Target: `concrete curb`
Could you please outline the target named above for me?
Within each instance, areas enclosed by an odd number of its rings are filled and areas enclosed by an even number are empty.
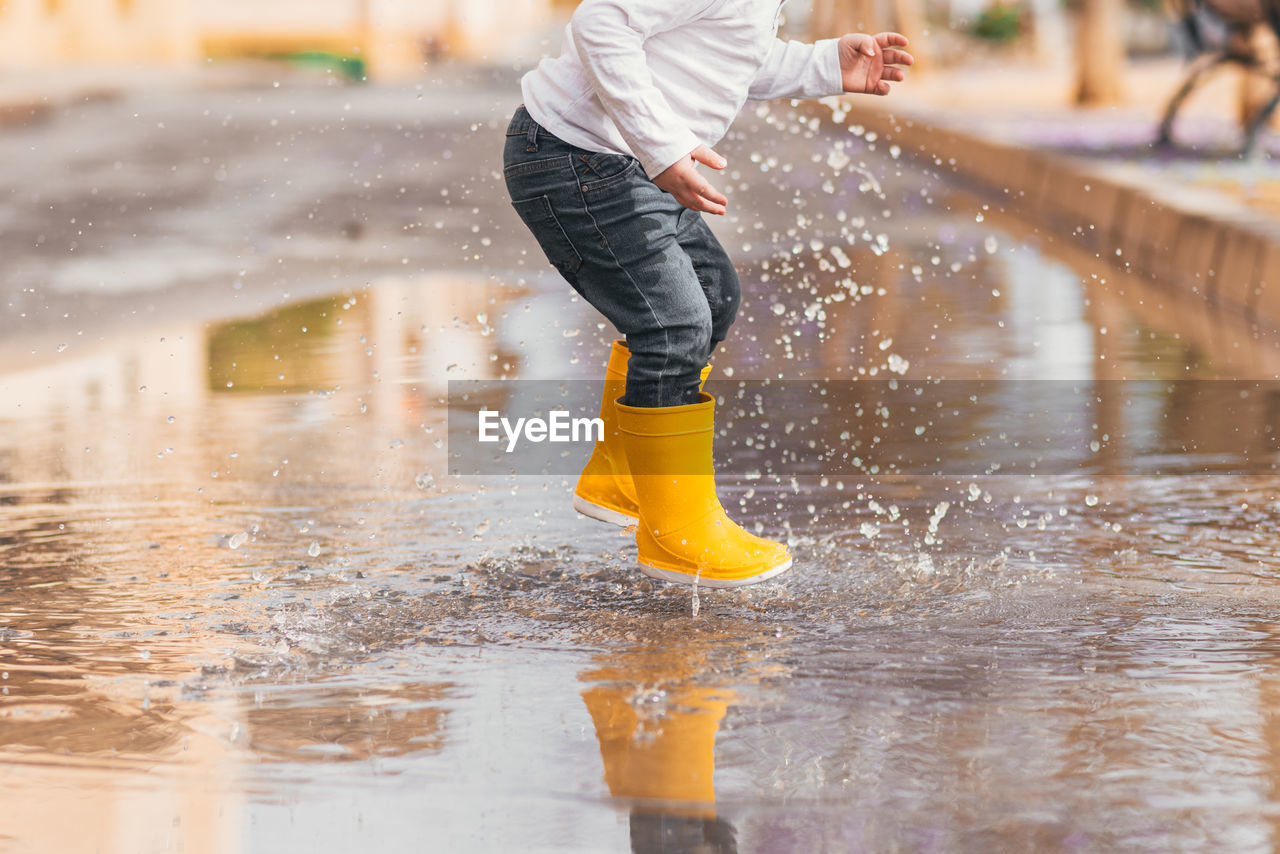
[[[25,126],[38,123],[47,119],[58,109],[119,98],[124,93],[124,87],[94,86],[56,93],[52,96],[6,97],[0,95],[0,128]]]
[[[47,117],[54,106],[47,101],[35,99],[26,100],[20,99],[4,100],[0,98],[0,128],[21,126],[35,123]]]
[[[928,159],[953,174],[958,183],[982,196],[999,198],[1012,210],[1122,268],[1154,282],[1160,287],[1203,302],[1207,309],[1234,314],[1268,328],[1280,328],[1280,223],[1214,192],[1186,186],[1156,186],[1150,175],[1137,175],[1122,164],[1100,162],[996,140],[914,116],[847,104],[846,123],[859,124],[911,155]]]

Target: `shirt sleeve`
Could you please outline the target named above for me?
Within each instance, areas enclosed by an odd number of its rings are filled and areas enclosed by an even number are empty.
[[[571,30],[578,57],[603,108],[649,176],[654,178],[702,143],[677,116],[660,90],[656,87],[643,50],[644,41],[652,35],[669,30],[703,16],[724,0],[701,0],[697,2],[676,2],[661,0],[584,0],[572,16]]]
[[[823,39],[812,44],[776,39],[750,86],[748,96],[752,100],[766,100],[784,98],[818,98],[842,94],[843,88],[837,39]]]

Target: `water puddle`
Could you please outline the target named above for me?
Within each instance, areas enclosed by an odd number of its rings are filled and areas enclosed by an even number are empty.
[[[0,379],[0,763],[1,834],[60,850],[352,849],[374,833],[390,845],[457,851],[1182,850],[1272,850],[1280,785],[1280,638],[1274,624],[1280,484],[1269,472],[1271,445],[1233,439],[1243,424],[1261,437],[1272,420],[1269,397],[1180,399],[1176,382],[1266,381],[1276,351],[1219,326],[1179,326],[1122,276],[1065,256],[1017,223],[865,136],[810,125],[779,109],[750,118],[729,145],[738,218],[717,224],[748,285],[739,326],[715,365],[726,388],[825,379],[865,421],[826,423],[810,398],[730,401],[722,453],[763,454],[879,437],[879,464],[729,472],[721,499],[746,526],[789,541],[798,567],[776,583],[735,591],[667,586],[638,574],[630,536],[572,513],[569,475],[458,477],[448,474],[448,380],[598,380],[609,338],[591,311],[510,246],[461,273],[405,274],[243,318],[164,323],[90,344],[38,350]],[[1013,383],[984,395],[946,443],[887,410],[887,383]],[[983,437],[1034,443],[1067,425],[1081,438],[1049,472],[993,473]],[[479,214],[494,242],[525,240],[507,210]],[[1053,398],[1057,410],[1027,403],[1054,382],[1090,390]],[[1144,381],[1143,393],[1094,394],[1103,382]],[[778,154],[753,156],[754,134],[773,134]],[[900,463],[944,454],[930,474]]]

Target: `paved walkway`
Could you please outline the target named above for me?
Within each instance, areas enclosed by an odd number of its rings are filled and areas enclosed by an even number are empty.
[[[1185,104],[1173,133],[1179,145],[1171,149],[1151,148],[1164,107],[1181,83],[1187,67],[1181,59],[1165,58],[1130,62],[1126,84],[1127,103],[1116,107],[1081,109],[1072,105],[1072,68],[1061,66],[989,65],[981,67],[936,69],[897,87],[890,97],[872,105],[902,115],[926,116],[930,122],[990,139],[1104,163],[1109,174],[1121,174],[1129,182],[1148,182],[1168,189],[1178,186],[1212,191],[1280,219],[1280,132],[1263,133],[1256,157],[1244,161],[1234,155],[1242,135],[1236,115],[1238,73],[1226,69],[1211,79]]]

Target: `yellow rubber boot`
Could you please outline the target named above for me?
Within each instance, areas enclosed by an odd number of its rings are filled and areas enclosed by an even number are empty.
[[[625,527],[637,523],[638,513],[635,489],[617,428],[616,412],[613,402],[624,394],[627,368],[630,353],[624,342],[616,339],[612,344],[600,407],[600,417],[604,425],[603,439],[597,442],[574,490],[573,507],[582,514],[598,520]],[[708,365],[700,374],[704,384],[711,369]]]
[[[717,497],[712,459],[714,400],[704,392],[698,404],[672,407],[642,408],[616,403],[618,427],[635,486],[639,511],[637,535],[638,559],[644,574],[664,580],[720,588],[750,585],[781,574],[792,566],[792,557],[782,544],[752,535],[729,519]]]
[[[635,489],[629,473],[617,428],[616,413],[612,402],[624,394],[627,364],[630,354],[623,341],[614,341],[607,366],[600,415],[604,425],[603,439],[597,442],[575,488],[572,505],[577,511],[591,518],[621,526],[633,525],[638,517]]]

